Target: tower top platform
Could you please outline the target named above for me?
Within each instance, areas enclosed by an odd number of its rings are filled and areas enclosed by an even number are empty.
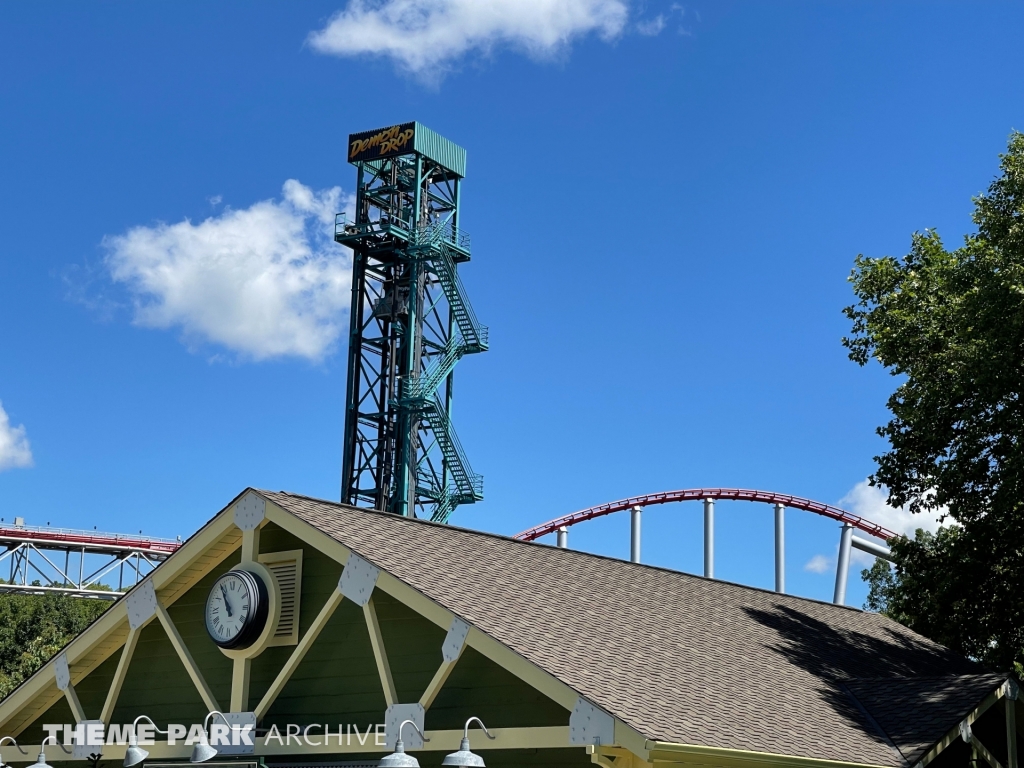
[[[349,135],[348,160],[352,164],[417,153],[433,161],[460,178],[465,178],[466,160],[466,150],[423,125],[417,122],[409,122]]]

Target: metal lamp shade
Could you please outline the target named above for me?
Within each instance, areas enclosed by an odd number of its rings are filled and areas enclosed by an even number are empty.
[[[53,768],[46,761],[45,752],[41,751],[36,762],[28,768]]]
[[[403,742],[400,738],[396,744],[395,752],[387,755],[380,760],[378,764],[378,768],[420,768],[418,760],[413,756],[406,753]]]
[[[136,744],[130,743],[127,749],[123,763],[124,768],[129,768],[140,764],[148,757],[149,752],[141,748]]]
[[[190,763],[201,763],[210,760],[218,754],[218,751],[209,744],[204,730],[199,741],[194,747],[190,759]]]
[[[470,746],[468,738],[462,738],[459,751],[447,755],[442,761],[442,765],[451,768],[485,768],[485,764],[482,757],[470,751]]]

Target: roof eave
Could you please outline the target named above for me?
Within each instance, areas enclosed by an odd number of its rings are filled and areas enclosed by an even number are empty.
[[[716,747],[658,741],[648,741],[646,745],[652,762],[669,762],[685,764],[715,765],[725,768],[753,768],[753,766],[775,766],[791,768],[893,768],[877,764],[843,761]]]

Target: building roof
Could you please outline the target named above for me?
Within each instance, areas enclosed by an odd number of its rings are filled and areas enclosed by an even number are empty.
[[[881,615],[673,571],[294,495],[260,491],[267,499],[326,534],[478,628],[646,736],[649,740],[890,766],[911,765],[1005,680]]]

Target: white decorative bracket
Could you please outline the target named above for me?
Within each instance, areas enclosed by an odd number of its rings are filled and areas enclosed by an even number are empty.
[[[339,581],[339,590],[344,596],[360,606],[365,606],[369,601],[381,570],[354,553],[350,553]]]
[[[223,714],[230,726],[229,745],[215,745],[220,755],[246,755],[254,753],[255,745],[255,730],[257,719],[254,712],[232,712]],[[216,717],[211,719],[211,725],[219,723],[223,726],[224,722]]]
[[[130,627],[132,629],[139,629],[157,614],[157,600],[152,580],[147,579],[124,598]]]
[[[65,692],[71,684],[69,665],[67,659],[66,654],[62,653],[55,659],[55,669],[56,683],[59,690]]]
[[[972,731],[970,723],[965,718],[959,725],[959,733],[963,741],[969,745],[972,741]]]
[[[256,493],[250,491],[236,503],[234,510],[234,523],[240,530],[245,531],[256,530],[265,518],[266,501]]]
[[[385,724],[386,744],[388,749],[394,750],[398,737],[399,726],[406,720],[412,720],[420,730],[424,731],[424,722],[425,710],[419,703],[413,704],[394,704],[388,707],[385,714]],[[402,735],[405,748],[409,750],[421,749],[423,745],[423,740],[419,732],[412,728],[406,727]]]
[[[570,717],[570,744],[581,745],[609,746],[615,744],[614,725],[613,717],[585,699],[579,697]]]
[[[100,720],[84,720],[75,727],[72,749],[72,757],[76,760],[87,760],[96,755],[102,755],[104,744],[104,723]]]
[[[469,629],[469,625],[458,617],[454,617],[450,629],[449,629],[442,647],[442,653],[445,662],[454,662],[458,660],[465,646]]]

